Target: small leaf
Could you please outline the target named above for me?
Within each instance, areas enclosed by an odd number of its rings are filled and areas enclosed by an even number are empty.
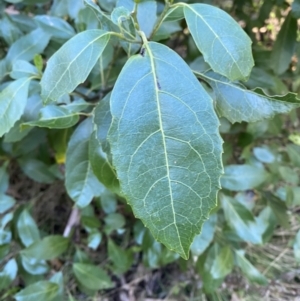
[[[56,283],[54,283],[47,281],[40,281],[28,286],[24,289],[22,290],[14,296],[17,301],[31,301],[36,300],[51,301],[56,295],[58,291],[59,287]]]
[[[292,15],[292,10],[285,19],[285,20],[279,32],[275,42],[272,49],[271,60],[272,69],[273,69],[275,73],[279,75],[285,72],[288,68],[295,50],[297,34],[297,27],[298,29],[297,20]]]
[[[133,262],[133,258],[131,250],[125,250],[119,247],[110,239],[109,238],[108,245],[108,254],[109,258],[113,264],[113,272],[116,274],[123,274],[128,271],[131,266]]]
[[[50,128],[61,129],[71,127],[75,125],[79,120],[79,116],[78,113],[74,113],[70,111],[66,108],[62,106],[53,105],[49,105],[44,107],[40,110],[40,116],[39,120],[27,122],[22,124],[22,128],[25,129],[31,126],[45,127]]]
[[[35,66],[34,66],[28,62],[23,60],[18,60],[14,62],[12,66],[12,70],[10,73],[10,77],[17,79],[25,77],[29,77],[36,76],[38,75],[38,71]]]
[[[7,53],[6,60],[11,63],[18,60],[22,60],[29,61],[33,59],[36,54],[42,53],[48,44],[50,39],[50,35],[49,35],[44,31],[40,28],[31,31],[28,35],[23,36],[12,44]]]
[[[76,129],[72,135],[68,145],[66,160],[66,186],[68,193],[78,206],[83,208],[91,202],[94,196],[100,195],[104,190],[104,186],[101,184],[93,173],[89,159],[89,144],[90,136],[93,130],[92,119],[85,119]]]
[[[18,269],[18,267],[15,259],[10,259],[5,265],[3,269],[0,273],[0,292],[5,289],[13,282],[17,275]]]
[[[25,108],[27,99],[29,83],[31,78],[21,78],[10,83],[0,94],[0,137],[11,129],[15,123],[21,116]]]
[[[49,273],[49,268],[45,260],[37,260],[34,258],[29,258],[26,256],[25,255],[21,255],[21,259],[22,265],[26,272],[27,272],[32,275],[42,275],[47,273],[48,271]]]
[[[146,37],[150,37],[150,35],[154,27],[157,17],[156,13],[157,11],[157,2],[155,1],[146,1],[138,3],[137,10],[137,18],[140,29],[142,31],[145,33]]]
[[[262,89],[258,88],[254,91],[248,90],[242,85],[237,83],[233,83],[224,77],[213,72],[209,72],[202,74],[195,72],[201,78],[208,82],[213,89],[216,97],[216,110],[219,116],[225,116],[231,123],[244,121],[249,122],[253,122],[272,117],[276,114],[281,113],[287,113],[300,106],[300,101],[295,93],[289,93],[285,95],[268,96]]]
[[[62,46],[49,60],[45,71],[41,81],[42,95],[45,104],[52,101],[56,101],[65,94],[73,91],[79,84],[84,82],[92,69],[101,55],[109,40],[109,33],[101,30],[89,30],[78,34]]]
[[[221,194],[221,202],[224,212],[225,218],[227,222],[230,226],[242,240],[250,242],[254,244],[258,244],[262,243],[262,234],[257,230],[255,221],[254,217],[250,211],[244,206],[233,198]]]
[[[227,13],[216,7],[204,4],[192,4],[190,5],[184,5],[184,13],[188,27],[193,37],[198,48],[203,55],[206,62],[211,66],[214,71],[227,77],[232,81],[241,79],[244,80],[248,77],[254,64],[251,49],[251,40],[236,21],[230,16]]]
[[[224,174],[221,179],[221,184],[223,188],[234,191],[241,191],[245,190],[252,189],[262,184],[268,178],[268,174],[263,168],[255,166],[249,165],[243,164],[245,165],[230,165],[226,166],[224,170]]]
[[[297,262],[300,263],[300,230],[299,230],[296,235],[295,238],[294,244],[293,245],[294,255]]]
[[[97,266],[89,264],[81,263],[77,263],[73,264],[73,271],[78,282],[84,286],[85,287],[91,290],[99,290],[111,288],[114,286],[106,272]]]
[[[29,246],[40,239],[40,236],[38,228],[36,223],[26,208],[21,213],[18,218],[17,225],[18,234],[24,246],[28,247]]]
[[[286,148],[287,150],[287,152],[291,161],[294,166],[300,167],[300,146],[292,144],[288,144]]]
[[[56,38],[67,40],[72,38],[75,34],[73,27],[64,20],[61,18],[56,17],[47,15],[39,15],[34,17],[35,22],[46,32]]]
[[[0,214],[2,214],[6,211],[12,208],[15,204],[15,199],[10,196],[3,194],[0,193]],[[1,187],[1,183],[0,185]]]
[[[237,264],[241,269],[242,271],[249,280],[255,283],[257,283],[261,285],[266,285],[268,282],[264,275],[263,275],[246,259],[244,255],[244,251],[242,250],[235,250],[236,260],[237,260]]]
[[[268,149],[270,148],[263,146],[265,147],[256,147],[253,149],[253,153],[255,157],[259,160],[264,163],[270,163],[274,162],[276,158],[274,154],[271,149]]]
[[[6,192],[9,186],[9,176],[7,172],[7,166],[8,162],[5,162],[0,168],[0,192],[1,194]]]
[[[25,249],[21,251],[21,254],[26,256],[30,258],[34,258],[39,261],[40,260],[50,260],[56,258],[61,255],[61,254],[67,250],[69,242],[69,239],[58,235],[51,235],[44,238],[40,241],[37,241]]]
[[[229,246],[226,246],[221,249],[214,262],[211,268],[211,274],[214,279],[218,279],[222,278],[226,276],[232,271],[233,267],[233,255],[231,250]]]
[[[212,242],[214,235],[216,225],[217,221],[217,215],[211,215],[208,220],[203,223],[202,229],[200,234],[195,236],[194,240],[191,246],[191,251],[193,256],[198,256],[202,254],[210,244]]]
[[[222,172],[221,155],[221,139],[218,132],[218,121],[213,110],[212,101],[185,63],[175,52],[163,45],[150,41],[146,46],[144,56],[139,54],[131,57],[123,68],[114,87],[111,97],[111,110],[113,121],[108,136],[113,156],[113,163],[116,168],[122,191],[137,217],[142,219],[157,240],[163,243],[170,249],[177,252],[184,258],[188,259],[189,249],[195,235],[200,233],[202,224],[207,217],[211,209],[216,206],[216,194],[219,188],[219,178]]]

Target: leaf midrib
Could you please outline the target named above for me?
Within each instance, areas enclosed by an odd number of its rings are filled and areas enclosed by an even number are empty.
[[[169,165],[167,152],[166,139],[164,132],[162,121],[161,106],[159,99],[159,91],[157,87],[157,82],[158,80],[156,74],[156,70],[155,66],[154,57],[148,44],[145,45],[148,51],[147,52],[149,56],[150,60],[151,68],[153,76],[153,80],[154,84],[156,102],[157,106],[159,125],[160,130],[162,137],[163,146],[166,165],[168,184],[169,189],[170,193],[171,204],[173,215],[173,223],[175,227],[182,252],[185,253],[180,237],[179,231],[176,222],[176,215],[174,205],[173,194],[171,186],[171,183],[169,169]]]

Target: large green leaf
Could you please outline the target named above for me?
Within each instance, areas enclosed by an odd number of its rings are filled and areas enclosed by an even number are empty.
[[[74,263],[73,266],[73,271],[78,282],[82,284],[85,287],[91,290],[96,290],[107,289],[113,287],[113,284],[105,271],[99,267],[94,265],[83,263]]]
[[[25,108],[27,99],[29,83],[31,78],[22,78],[17,80],[10,83],[0,94],[0,137],[11,129],[15,123],[21,116]]]
[[[251,40],[233,18],[219,8],[204,4],[184,5],[184,13],[188,27],[194,39],[197,46],[203,55],[206,62],[211,66],[214,71],[227,77],[232,81],[240,79],[243,80],[248,77],[254,64],[251,49]]]
[[[151,231],[156,239],[165,244],[168,248],[177,252],[184,258],[188,258],[189,248],[195,235],[199,233],[202,225],[212,208],[216,206],[216,194],[220,186],[219,179],[222,172],[221,154],[222,150],[222,141],[218,132],[219,123],[214,112],[211,99],[194,76],[186,64],[175,52],[163,45],[153,42],[146,44],[144,54],[131,57],[124,67],[117,81],[111,96],[111,111],[113,119],[108,138],[110,143],[113,159],[121,185],[122,190],[137,217],[142,219],[144,223]]]
[[[231,82],[226,78],[213,72],[209,72],[202,74],[194,72],[200,77],[209,83],[213,89],[216,97],[216,110],[219,116],[225,116],[231,123],[244,121],[249,122],[253,122],[272,117],[278,113],[287,113],[300,106],[300,101],[295,93],[290,93],[280,96],[279,95],[273,96],[268,95],[261,89],[257,89],[253,91],[247,89],[241,84]]]
[[[70,140],[68,146],[66,158],[66,187],[69,195],[76,203],[80,207],[85,207],[91,202],[94,196],[98,196],[104,191],[104,187],[98,180],[94,174],[89,159],[89,143],[90,137],[93,131],[92,119],[87,119],[77,127]]]
[[[29,286],[28,286],[24,289],[14,296],[17,301],[31,301],[36,300],[51,301],[56,295],[59,289],[59,288],[58,284],[47,281],[39,281]]]
[[[297,34],[297,27],[298,29],[297,20],[292,15],[292,11],[290,11],[283,24],[281,28],[274,44],[271,56],[271,64],[273,69],[275,73],[280,75],[285,72],[288,68],[295,50]]]
[[[34,126],[52,128],[61,129],[71,127],[76,124],[79,120],[79,116],[78,113],[71,112],[71,111],[64,107],[55,105],[50,105],[43,107],[40,111],[40,116],[39,120],[27,122],[22,124],[22,128],[27,128],[31,126]]]
[[[42,91],[42,96],[45,103],[55,101],[63,95],[72,92],[80,83],[84,82],[92,69],[101,55],[109,40],[109,33],[102,30],[88,30],[77,35],[64,44],[48,61],[46,69],[41,81]]]
[[[251,189],[256,187],[260,185],[267,180],[268,174],[263,168],[255,166],[245,164],[243,165],[229,165],[225,167],[225,172],[221,179],[221,183],[223,188],[234,191],[241,191]]]
[[[28,247],[29,246],[36,241],[40,240],[40,236],[38,228],[36,223],[30,214],[27,209],[24,209],[18,218],[17,225],[18,234],[24,246]]]
[[[61,236],[59,235],[51,235],[46,237],[39,241],[35,242],[25,249],[21,251],[21,254],[27,256],[25,257],[34,258],[39,261],[40,260],[50,260],[55,258],[61,255],[61,254],[67,250],[69,242],[69,239]]]

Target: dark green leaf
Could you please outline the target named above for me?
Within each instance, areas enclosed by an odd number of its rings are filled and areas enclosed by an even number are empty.
[[[78,282],[84,286],[85,287],[91,290],[99,290],[111,288],[114,286],[106,272],[100,268],[94,265],[82,263],[77,263],[73,264],[73,271]]]
[[[249,165],[243,164],[245,165],[229,165],[225,167],[225,172],[221,179],[221,184],[223,188],[234,191],[241,191],[251,189],[256,187],[262,184],[267,178],[268,174],[263,168],[255,166]]]
[[[5,162],[0,168],[0,192],[1,194],[6,192],[8,188],[9,184],[9,176],[7,172],[7,163],[9,162]]]
[[[253,122],[272,117],[276,114],[281,113],[287,113],[300,106],[300,101],[295,93],[290,93],[280,96],[268,96],[263,90],[258,88],[254,91],[246,90],[244,86],[240,84],[231,82],[226,78],[213,72],[209,72],[202,74],[194,72],[200,77],[209,83],[213,89],[216,97],[216,109],[218,114],[227,118],[231,123],[244,121],[249,122]]]
[[[109,39],[109,33],[101,30],[88,30],[77,35],[64,44],[48,61],[47,66],[41,81],[42,91],[42,96],[46,104],[52,101],[56,101],[65,94],[71,92],[81,83],[85,81],[106,46]]]
[[[69,239],[58,235],[51,235],[44,238],[40,241],[37,241],[22,251],[21,250],[21,254],[26,256],[30,258],[35,258],[37,261],[42,260],[50,260],[56,258],[61,255],[61,254],[67,250],[69,242]]]
[[[91,119],[87,119],[78,126],[74,132],[69,142],[67,151],[66,162],[66,187],[69,195],[76,203],[80,207],[85,207],[91,202],[94,196],[99,196],[103,190],[104,192],[104,186],[101,184],[93,173],[89,159],[89,142],[93,129],[93,125]]]
[[[264,275],[263,275],[246,259],[244,255],[244,251],[242,250],[235,250],[237,264],[248,279],[253,282],[257,283],[261,285],[266,285],[268,282]]]
[[[219,8],[204,4],[193,4],[184,6],[184,13],[188,27],[194,39],[197,46],[203,55],[206,62],[211,66],[214,71],[227,77],[232,81],[240,79],[245,80],[249,75],[254,64],[251,49],[251,40],[233,18]]]
[[[133,260],[133,258],[131,250],[125,250],[116,245],[111,239],[108,242],[108,254],[109,258],[113,264],[113,272],[116,274],[123,274],[128,271],[132,264]]]
[[[32,126],[45,127],[50,128],[61,129],[71,127],[76,124],[79,120],[79,116],[78,113],[74,113],[64,107],[55,105],[50,105],[43,107],[40,111],[40,116],[39,120],[27,122],[22,124],[22,128],[25,129],[28,127]]]
[[[14,296],[17,301],[31,301],[36,300],[51,301],[56,295],[58,291],[59,287],[57,284],[49,282],[50,281],[40,281],[28,286],[24,289]]]
[[[36,223],[26,208],[21,213],[18,218],[17,225],[18,234],[24,246],[28,247],[33,243],[39,240],[40,240],[40,236],[38,228]]]
[[[17,80],[10,83],[0,94],[0,137],[11,129],[15,123],[22,115],[26,105],[26,103],[30,78],[22,78]]]
[[[167,47],[154,42],[146,43],[144,56],[138,55],[131,57],[124,67],[117,81],[111,96],[111,111],[113,118],[113,122],[109,132],[109,140],[113,156],[113,163],[116,168],[123,192],[137,217],[141,219],[151,231],[156,239],[164,243],[168,248],[177,252],[184,258],[188,257],[190,245],[195,235],[199,233],[203,222],[212,208],[216,206],[216,193],[219,188],[219,178],[222,172],[221,157],[221,140],[217,130],[218,122],[213,109],[211,99],[193,75],[183,60],[174,52]]]
[[[13,63],[14,61],[21,60],[29,61],[33,59],[35,55],[43,52],[47,45],[50,39],[50,35],[49,35],[44,31],[42,29],[38,28],[14,42],[8,50],[6,58],[8,62]]]
[[[295,50],[297,34],[297,27],[298,29],[297,21],[292,15],[291,11],[286,18],[279,32],[275,42],[273,46],[271,57],[271,61],[272,67],[275,73],[280,75],[285,72],[288,68]]]

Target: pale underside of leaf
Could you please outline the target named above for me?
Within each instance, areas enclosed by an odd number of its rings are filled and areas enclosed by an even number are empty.
[[[211,66],[213,70],[227,77],[231,80],[245,80],[249,75],[254,64],[251,49],[251,40],[235,21],[226,13],[220,9],[206,4],[193,4],[184,6],[184,12],[188,27],[194,39],[197,46],[203,55],[206,62]]]
[[[300,106],[300,100],[296,98],[296,94],[292,93],[280,96],[270,96],[266,94],[260,89],[254,91],[248,90],[241,84],[231,82],[226,78],[213,72],[209,72],[202,74],[197,72],[193,72],[198,76],[208,82],[213,89],[216,96],[216,110],[219,116],[225,116],[231,123],[244,121],[249,122],[255,122],[264,119],[270,118],[279,113],[287,113]]]
[[[219,180],[222,171],[221,156],[222,142],[218,132],[219,124],[214,112],[211,99],[199,83],[183,60],[175,53],[165,46],[150,41],[146,47],[145,56],[137,55],[129,59],[119,76],[111,97],[111,109],[113,120],[108,136],[113,156],[113,160],[121,185],[122,190],[137,217],[141,218],[144,223],[151,231],[155,238],[163,243],[170,249],[178,253],[184,258],[188,258],[189,248],[195,235],[199,233],[202,225],[212,208],[216,206],[216,193],[220,187]]]

